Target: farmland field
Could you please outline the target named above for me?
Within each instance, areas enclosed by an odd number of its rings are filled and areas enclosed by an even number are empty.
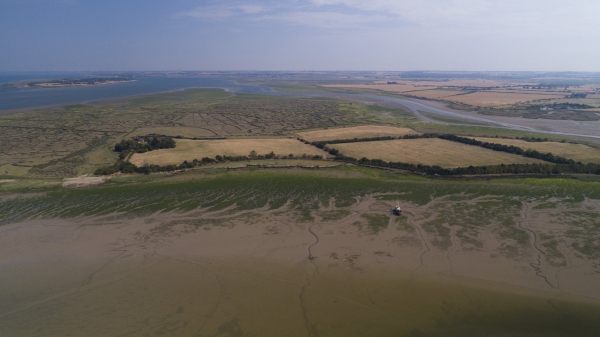
[[[317,141],[362,138],[368,138],[386,136],[401,136],[409,134],[419,134],[413,130],[408,128],[376,125],[366,125],[364,126],[360,126],[341,128],[335,128],[311,131],[305,131],[296,133],[301,137],[309,141]]]
[[[411,139],[337,144],[330,146],[339,150],[342,154],[359,159],[365,157],[369,159],[380,159],[386,161],[431,165],[436,165],[447,168],[504,164],[542,163],[542,161],[511,154],[458,143],[435,138],[429,139]]]
[[[515,139],[492,138],[478,137],[474,139],[485,142],[516,146],[525,150],[530,149],[545,153],[549,152],[553,154],[585,163],[600,163],[600,150],[592,147],[581,144],[576,144],[556,142],[531,142]]]
[[[146,164],[168,165],[169,164],[179,164],[186,160],[201,159],[205,157],[213,158],[217,155],[236,156],[248,156],[253,149],[258,155],[263,155],[273,152],[277,155],[286,156],[292,153],[294,156],[311,155],[327,156],[327,153],[312,146],[303,143],[295,139],[275,138],[265,138],[261,139],[237,139],[215,140],[190,140],[180,139],[176,141],[177,146],[172,149],[164,149],[143,153],[135,153],[129,161],[138,166]]]

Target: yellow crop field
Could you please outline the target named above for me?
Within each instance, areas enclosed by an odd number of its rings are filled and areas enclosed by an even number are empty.
[[[475,106],[489,107],[500,106],[545,99],[555,99],[564,98],[565,94],[558,94],[554,95],[546,94],[509,93],[492,92],[479,91],[474,93],[449,97],[445,98],[448,100]]]
[[[369,159],[379,159],[387,161],[429,165],[438,165],[446,168],[493,165],[500,164],[510,164],[541,163],[542,161],[517,155],[485,149],[480,147],[434,138],[429,139],[412,139],[336,144],[331,146],[345,155],[359,159],[365,157]]]
[[[386,136],[402,136],[408,134],[420,134],[412,129],[390,126],[364,125],[366,126],[361,126],[341,128],[316,130],[314,131],[299,132],[298,135],[309,141],[319,141],[343,139],[368,138]]]
[[[487,142],[519,147],[525,150],[530,149],[545,153],[550,152],[553,154],[585,163],[595,163],[600,164],[600,150],[581,144],[577,144],[554,142],[527,142],[522,140],[512,139],[490,138],[474,138],[483,142]]]
[[[142,153],[135,153],[129,161],[138,166],[146,164],[155,164],[160,165],[179,164],[186,160],[200,159],[204,157],[208,157],[213,158],[217,155],[237,156],[244,155],[248,155],[253,150],[262,155],[272,152],[278,155],[286,155],[293,154],[296,156],[300,156],[304,154],[311,155],[322,155],[326,157],[327,153],[312,146],[303,143],[295,139],[283,138],[265,138],[261,139],[236,139],[214,140],[192,140],[180,139],[176,140],[176,147],[172,149],[163,149]]]

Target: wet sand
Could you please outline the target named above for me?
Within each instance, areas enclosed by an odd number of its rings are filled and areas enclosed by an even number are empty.
[[[488,251],[442,250],[417,237],[428,235],[419,225],[417,205],[406,205],[403,218],[417,229],[409,235],[391,218],[388,227],[375,234],[355,224],[364,212],[385,211],[389,204],[367,197],[353,207],[349,215],[339,220],[296,223],[283,211],[256,210],[228,215],[226,210],[219,214],[231,220],[196,227],[183,224],[164,226],[174,219],[198,219],[206,215],[192,212],[188,214],[164,213],[142,218],[116,218],[112,217],[36,220],[3,226],[0,231],[0,336],[154,336],[556,336],[594,336],[600,327],[600,295],[599,278],[593,266],[572,255],[569,266],[553,267],[545,262],[532,266],[537,254],[535,245],[517,258],[493,257],[491,245],[502,245],[491,233],[484,234]],[[527,229],[545,221],[542,215],[523,214],[530,219]]]
[[[19,291],[32,291],[35,297],[0,313],[1,332],[5,336],[148,336],[152,335],[179,336],[444,336],[520,335],[527,336],[593,335],[599,326],[598,304],[579,298],[439,275],[373,267],[362,271],[319,263],[303,263],[293,264],[248,258],[235,259],[222,257],[204,258],[185,256],[176,257],[154,256],[115,263],[96,273],[92,281],[74,282],[77,275],[72,272],[86,266],[83,261],[58,266],[37,277],[36,284],[20,285]],[[38,295],[34,292],[43,285],[50,286],[49,281],[56,286]],[[60,280],[73,285],[60,287]]]

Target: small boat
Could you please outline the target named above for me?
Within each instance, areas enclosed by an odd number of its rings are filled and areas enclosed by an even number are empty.
[[[399,205],[399,203],[392,211],[393,214],[398,216],[401,215],[402,210],[401,209]]]

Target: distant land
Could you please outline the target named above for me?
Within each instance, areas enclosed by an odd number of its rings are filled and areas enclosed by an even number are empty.
[[[22,88],[53,88],[68,87],[89,86],[110,84],[126,82],[132,82],[136,80],[129,78],[76,78],[74,79],[65,79],[49,80],[27,81],[23,81],[6,84],[5,87]]]

